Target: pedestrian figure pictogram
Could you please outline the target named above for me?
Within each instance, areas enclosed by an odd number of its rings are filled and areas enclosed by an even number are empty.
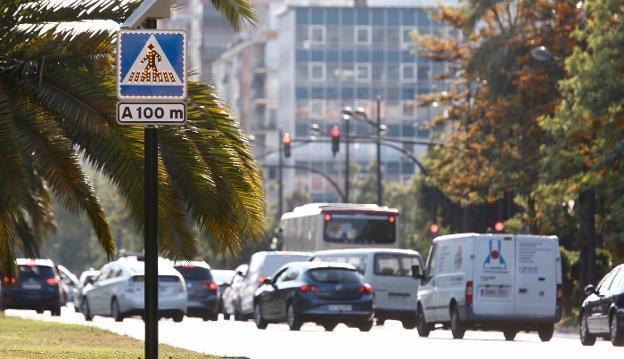
[[[118,98],[123,99],[171,99],[176,98],[183,99],[186,93],[185,74],[185,36],[183,32],[151,31],[120,31],[118,62],[119,69]]]

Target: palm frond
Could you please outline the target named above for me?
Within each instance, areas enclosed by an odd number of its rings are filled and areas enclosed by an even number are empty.
[[[236,31],[240,31],[245,26],[250,26],[255,27],[257,22],[257,18],[254,10],[249,0],[211,0],[212,4],[215,8],[218,11],[227,19]]]

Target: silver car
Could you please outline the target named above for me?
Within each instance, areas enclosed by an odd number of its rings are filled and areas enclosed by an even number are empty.
[[[102,267],[99,274],[92,285],[87,285],[83,290],[81,306],[81,311],[87,321],[91,321],[94,315],[110,316],[120,323],[126,317],[137,315],[144,316],[144,262],[142,256],[127,256],[107,264]],[[176,322],[182,321],[187,309],[187,293],[184,278],[173,266],[173,262],[159,257],[158,264],[158,296],[159,316],[171,318]]]
[[[222,304],[221,311],[225,320],[230,319],[230,316],[234,316],[239,321],[240,306],[239,295],[239,287],[243,284],[244,278],[248,269],[248,264],[242,264],[234,269],[235,273],[229,284],[225,288],[222,294]]]

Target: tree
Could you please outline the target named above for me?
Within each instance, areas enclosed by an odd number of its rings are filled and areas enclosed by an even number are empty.
[[[490,220],[505,220],[517,213],[530,232],[540,233],[535,192],[539,177],[540,147],[545,138],[538,121],[542,115],[553,113],[559,97],[556,85],[564,74],[559,64],[544,64],[531,57],[531,48],[543,44],[562,57],[570,53],[576,44],[571,35],[579,16],[575,1],[537,1],[469,0],[462,9],[443,8],[436,14],[437,18],[453,27],[457,37],[417,36],[419,56],[450,63],[450,71],[439,77],[453,81],[447,92],[422,97],[423,106],[436,101],[447,106],[446,116],[437,119],[436,124],[446,130],[438,132],[447,146],[441,146],[431,152],[426,162],[432,174],[434,184],[454,202],[464,207],[488,204],[499,209],[497,217]]]
[[[553,116],[545,116],[540,124],[549,137],[549,145],[542,148],[544,159],[541,185],[535,192],[553,199],[543,205],[543,211],[549,213],[555,212],[561,203],[571,203],[570,215],[577,224],[589,215],[589,221],[595,220],[595,233],[599,233],[598,242],[604,242],[615,256],[621,260],[624,256],[624,175],[624,147],[621,142],[624,137],[624,80],[621,75],[624,64],[624,51],[621,47],[624,29],[621,19],[624,14],[621,1],[607,0],[593,0],[584,3],[583,10],[587,20],[579,24],[574,34],[576,41],[582,44],[564,61],[567,77],[560,82],[562,100]],[[585,247],[591,228],[586,225],[581,227],[580,246]],[[588,204],[596,209],[587,208]]]
[[[0,165],[0,270],[14,271],[14,257],[20,246],[26,255],[37,255],[37,241],[54,231],[53,196],[72,213],[85,213],[101,245],[109,256],[115,251],[115,245],[107,217],[88,177],[79,164],[80,155],[116,186],[126,202],[130,216],[137,227],[142,230],[144,214],[143,193],[143,128],[118,125],[115,120],[115,68],[114,63],[115,33],[104,30],[91,30],[78,33],[67,29],[72,23],[88,20],[111,20],[121,23],[139,2],[115,0],[63,2],[0,0]],[[205,84],[189,83],[188,122],[185,126],[163,128],[159,134],[159,237],[163,254],[173,258],[188,258],[194,256],[198,235],[206,239],[212,249],[219,251],[237,250],[242,240],[258,235],[262,231],[263,213],[262,181],[248,144],[226,107],[214,94],[214,89]],[[255,21],[252,9],[246,0],[229,1],[214,0],[213,4],[237,28]]]

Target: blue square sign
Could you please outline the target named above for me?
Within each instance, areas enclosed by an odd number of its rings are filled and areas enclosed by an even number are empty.
[[[117,65],[117,97],[121,100],[151,100],[170,101],[185,100],[187,95],[186,62],[186,34],[182,31],[144,30],[123,30],[118,32]]]

